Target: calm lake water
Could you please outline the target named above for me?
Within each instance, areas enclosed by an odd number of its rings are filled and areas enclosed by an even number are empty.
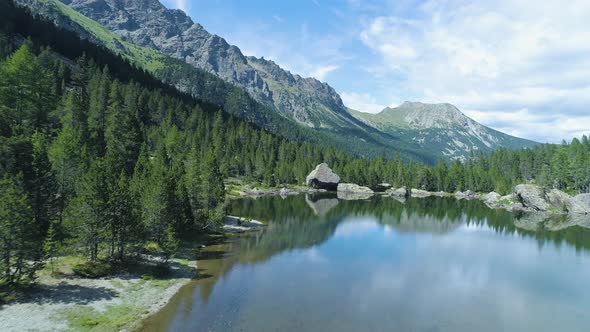
[[[386,197],[362,201],[343,201],[330,196],[310,197],[301,195],[284,199],[277,197],[237,200],[232,203],[232,214],[268,222],[268,227],[257,233],[213,246],[199,254],[199,279],[184,287],[165,309],[146,322],[146,331],[589,331],[590,325],[590,230],[561,220],[542,222],[530,216],[516,216],[505,211],[487,209],[482,203],[439,198],[411,199],[403,203]]]

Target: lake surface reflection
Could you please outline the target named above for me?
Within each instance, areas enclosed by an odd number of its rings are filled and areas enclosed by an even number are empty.
[[[237,200],[232,203],[232,214],[268,222],[268,226],[260,232],[210,247],[200,254],[199,279],[184,287],[168,306],[146,323],[145,331],[587,331],[590,324],[590,255],[590,232],[584,219],[573,222],[562,220],[543,221],[537,217],[514,215],[505,211],[488,209],[481,203],[442,198],[412,199],[402,203],[386,196],[363,201],[344,201],[328,195],[312,197],[301,195],[284,199],[277,197]]]

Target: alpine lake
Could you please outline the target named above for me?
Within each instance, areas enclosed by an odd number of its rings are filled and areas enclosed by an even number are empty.
[[[481,202],[441,198],[397,200],[379,196],[364,200],[342,200],[328,194],[310,196],[303,194],[296,196],[232,200],[230,211],[232,215],[263,221],[267,226],[244,235],[232,237],[198,251],[198,277],[179,291],[169,304],[145,322],[143,331],[510,331],[588,331],[590,326],[590,220],[573,222],[564,218],[546,220],[537,216],[490,209]]]

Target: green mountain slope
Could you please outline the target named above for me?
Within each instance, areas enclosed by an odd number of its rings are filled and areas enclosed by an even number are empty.
[[[135,65],[151,73],[156,77],[174,86],[180,90],[224,108],[228,112],[243,118],[275,133],[293,140],[329,146],[361,156],[377,155],[384,151],[389,155],[398,154],[404,158],[430,163],[435,160],[434,156],[426,154],[414,142],[405,142],[392,135],[383,133],[369,126],[350,115],[333,89],[326,84],[312,79],[305,79],[282,70],[275,64],[270,61],[246,57],[236,62],[247,61],[254,72],[242,73],[244,77],[256,77],[252,84],[266,89],[270,86],[276,88],[270,95],[277,96],[277,87],[286,90],[275,102],[279,105],[290,105],[294,107],[294,114],[279,107],[274,102],[266,101],[257,93],[232,81],[228,82],[208,67],[198,68],[173,55],[168,55],[154,49],[153,42],[142,45],[128,35],[111,31],[101,24],[73,9],[78,4],[94,4],[92,8],[105,8],[106,1],[66,1],[71,7],[57,0],[16,0],[20,4],[28,7],[35,13],[51,19],[56,25],[76,32],[82,37],[104,46],[121,55]],[[216,58],[205,61],[220,66],[234,55],[244,57],[234,45],[222,50],[208,52],[216,54]],[[166,14],[174,16],[176,21],[191,20],[185,15],[179,16],[178,11],[169,11],[154,0],[144,2],[149,6],[155,6]],[[208,45],[214,49],[218,48],[217,43],[226,48],[227,43],[219,37],[204,32],[209,40]],[[302,91],[313,91],[312,96],[301,96]],[[274,77],[264,82],[256,81],[256,78]],[[303,106],[293,101],[311,101]],[[195,30],[201,27],[190,22]],[[134,3],[136,0],[128,0],[125,4]],[[163,24],[167,28],[174,24]],[[315,113],[309,110],[322,110]],[[292,87],[285,83],[293,83]]]

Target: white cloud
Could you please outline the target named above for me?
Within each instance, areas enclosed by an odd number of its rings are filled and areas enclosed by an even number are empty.
[[[372,113],[377,113],[383,110],[387,106],[377,103],[375,98],[370,95],[371,94],[365,93],[345,92],[340,94],[343,101],[346,106],[358,111]]]
[[[323,80],[331,73],[341,68],[341,63],[350,59],[341,52],[344,36],[333,34],[318,34],[309,30],[308,25],[304,23],[300,24],[295,31],[288,30],[284,31],[275,28],[276,21],[271,23],[265,22],[248,23],[242,24],[236,24],[234,28],[223,35],[229,43],[237,45],[244,54],[273,60],[283,68],[294,74],[298,74],[304,77],[313,77],[319,80]],[[289,28],[285,24],[285,29]]]
[[[590,1],[562,1],[504,0],[489,2],[474,2],[463,0],[432,1],[424,2],[409,20],[404,13],[391,12],[368,20],[359,36],[359,40],[383,60],[378,69],[381,73],[380,77],[390,77],[389,89],[399,95],[430,101],[442,101],[451,102],[461,108],[472,110],[470,114],[483,123],[527,137],[543,141],[556,141],[590,131],[590,122],[587,115],[590,104],[590,30],[588,24]],[[499,120],[512,118],[515,123],[507,125],[508,120]]]
[[[334,65],[328,65],[324,66],[320,66],[310,72],[310,75],[315,78],[321,81],[326,77],[326,75],[335,70],[339,68],[338,66]]]
[[[188,13],[189,7],[189,1],[187,0],[163,0],[164,4],[168,5],[169,7],[182,10],[186,13]]]

